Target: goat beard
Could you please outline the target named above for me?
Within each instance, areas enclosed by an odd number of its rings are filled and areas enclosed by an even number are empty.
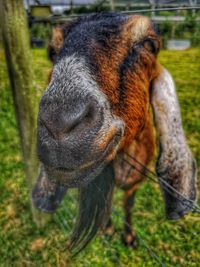
[[[79,189],[79,208],[77,221],[74,229],[69,241],[68,245],[68,249],[72,252],[74,256],[84,249],[97,233],[98,229],[102,229],[105,227],[110,216],[113,191],[115,183],[114,178],[114,172],[112,163],[108,164],[101,173],[94,180]]]

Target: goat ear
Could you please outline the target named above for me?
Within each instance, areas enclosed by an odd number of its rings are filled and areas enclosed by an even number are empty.
[[[158,138],[160,150],[156,168],[158,176],[163,178],[164,182],[160,181],[161,190],[162,190],[166,206],[166,210],[168,218],[173,219],[178,219],[189,212],[192,208],[195,202],[196,196],[196,180],[197,172],[196,163],[189,148],[183,131],[180,111],[174,83],[171,74],[165,69],[162,67],[160,73],[153,82],[151,100],[154,112]],[[169,193],[170,189],[166,189],[166,182],[169,183],[179,193]],[[182,197],[179,194],[183,195],[192,201],[187,201]]]
[[[63,45],[64,41],[64,27],[62,26],[58,26],[53,28],[50,42],[48,46],[48,56],[52,63],[55,63],[57,56]]]
[[[79,193],[79,212],[76,225],[70,240],[68,248],[76,255],[78,253],[90,242],[97,232],[99,228],[104,228],[109,218],[110,214],[112,198],[112,194],[114,186],[114,175],[112,163],[110,163],[103,171],[103,172],[92,181],[84,187],[80,188]]]
[[[60,25],[59,25],[53,28],[50,40],[48,47],[48,56],[52,63],[55,63],[58,55],[64,44],[64,41],[70,31],[72,27],[76,25],[77,21],[78,20],[73,20]]]

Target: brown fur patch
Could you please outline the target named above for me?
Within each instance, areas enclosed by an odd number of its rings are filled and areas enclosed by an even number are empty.
[[[63,45],[64,40],[63,37],[63,30],[61,26],[57,26],[59,27],[54,28],[52,34],[52,39],[50,44],[53,46],[57,53],[58,52],[59,52],[61,48]]]
[[[142,165],[147,166],[148,164],[154,157],[156,144],[152,118],[151,114],[149,113],[146,123],[144,128],[136,139],[132,143],[127,149],[127,153],[137,159]],[[135,186],[139,184],[144,180],[144,176],[141,175],[138,171],[130,169],[130,165],[125,161],[123,159],[127,160],[129,162],[134,166],[136,166],[139,171],[143,172],[142,166],[135,163],[135,161],[128,157],[125,153],[121,152],[114,161],[115,171],[115,180],[117,185],[122,188],[126,190],[132,190]]]
[[[97,137],[97,138],[94,143],[94,146],[100,148],[101,151],[105,150],[107,146],[113,138],[113,136],[115,136],[117,130],[116,127],[112,127],[109,131],[110,132],[107,132],[105,136],[101,136],[101,138]]]
[[[118,38],[108,40],[108,48],[105,52],[100,45],[94,42],[92,43],[92,47],[97,65],[97,71],[96,78],[102,90],[107,96],[111,104],[113,111],[113,113],[123,119],[126,125],[125,135],[122,143],[121,148],[125,149],[130,145],[132,141],[140,132],[143,127],[148,116],[149,100],[149,93],[150,83],[157,73],[157,65],[156,56],[150,53],[148,50],[141,46],[139,50],[137,50],[138,54],[138,61],[129,66],[123,74],[123,80],[125,103],[122,107],[120,100],[120,78],[119,67],[127,57],[129,52],[133,47],[135,43],[139,42],[144,38],[149,37],[154,38],[158,38],[153,30],[149,19],[142,16],[132,16],[121,28]]]
[[[53,27],[51,39],[49,44],[48,47],[48,51],[49,59],[54,63],[55,63],[57,56],[63,45],[64,41],[64,39],[63,26],[58,26],[54,28]]]

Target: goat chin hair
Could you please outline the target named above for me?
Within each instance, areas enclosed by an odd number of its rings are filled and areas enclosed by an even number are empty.
[[[79,208],[77,221],[74,229],[67,246],[73,256],[77,255],[81,251],[82,251],[93,238],[97,232],[99,228],[104,228],[109,218],[111,210],[112,196],[113,191],[114,187],[114,171],[111,163],[105,167],[101,174],[99,175],[92,181],[85,186],[79,189]]]

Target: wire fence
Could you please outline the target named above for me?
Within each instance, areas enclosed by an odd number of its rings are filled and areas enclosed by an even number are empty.
[[[117,12],[120,13],[129,15],[136,14],[141,14],[150,13],[154,14],[161,11],[165,12],[166,11],[180,11],[184,10],[189,11],[196,10],[200,10],[200,6],[195,6],[191,7],[185,6],[187,7],[179,7],[161,8],[155,8],[143,9],[119,11]],[[32,20],[35,22],[33,23],[42,22],[61,23],[62,23],[66,21],[69,21],[78,17],[87,15],[89,14],[80,13],[82,14],[73,14],[58,16],[39,17],[32,18]],[[152,19],[156,19],[154,16]],[[92,13],[93,12],[89,13],[92,14]],[[197,19],[198,21],[198,16]],[[101,12],[100,10],[99,12]]]
[[[194,46],[199,46],[200,42],[200,36],[199,32],[200,24],[200,13],[198,12],[194,15],[192,11],[196,10],[196,11],[200,10],[200,6],[195,6],[191,7],[185,6],[178,7],[165,8],[145,9],[129,10],[117,12],[129,16],[133,15],[138,14],[148,15],[151,19],[156,25],[162,35],[162,46],[167,48],[168,44],[167,40],[171,39],[175,39],[179,40],[181,36],[190,43],[188,44]],[[95,13],[90,12],[86,14],[83,13],[79,14],[72,14],[57,16],[36,17],[30,16],[28,17],[30,29],[31,43],[31,47],[44,47],[48,43],[51,30],[53,26],[66,23],[76,19],[82,16]],[[174,14],[174,12],[183,11],[188,11],[181,14]],[[169,12],[165,14],[166,11],[171,11]],[[185,33],[181,35],[184,31],[185,28]],[[162,11],[162,14],[158,13]]]

